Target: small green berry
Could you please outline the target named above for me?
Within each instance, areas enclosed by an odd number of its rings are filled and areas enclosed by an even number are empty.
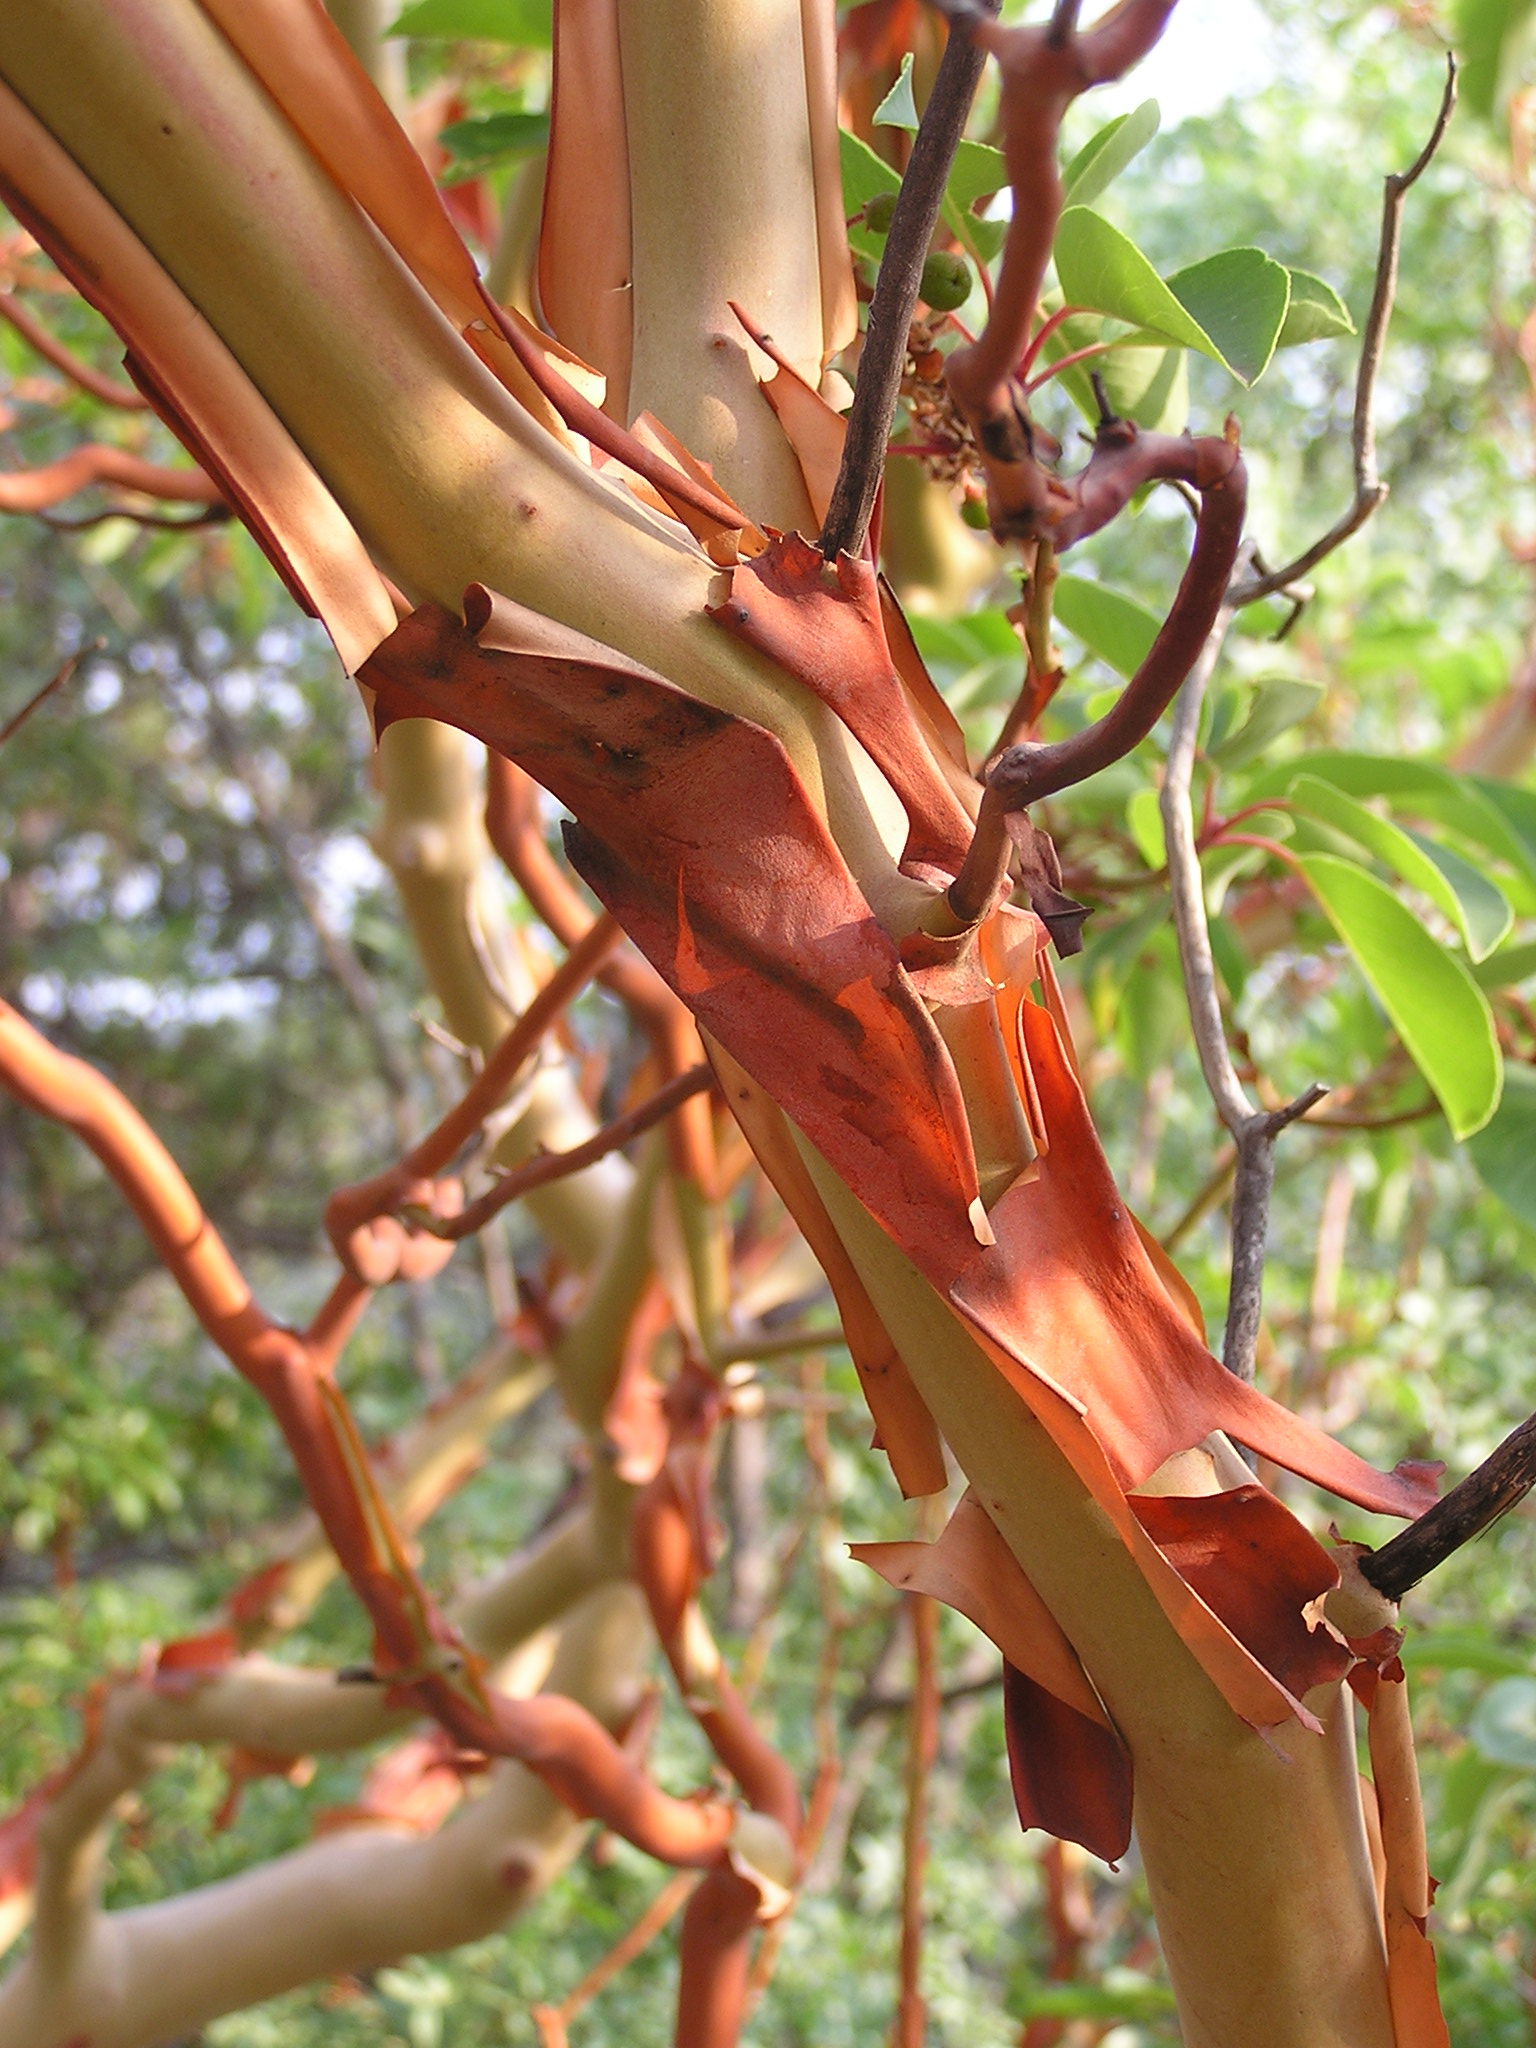
[[[967,496],[962,501],[960,508],[961,518],[966,525],[979,531],[990,531],[990,516],[985,498]]]
[[[920,298],[933,310],[941,312],[953,311],[961,306],[969,296],[972,284],[972,272],[965,258],[956,252],[938,251],[930,254],[924,262],[920,285]]]
[[[882,191],[875,194],[867,203],[864,210],[864,222],[874,234],[885,235],[889,230],[895,207],[897,195],[895,191]]]

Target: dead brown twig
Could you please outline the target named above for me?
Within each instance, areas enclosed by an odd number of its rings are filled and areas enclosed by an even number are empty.
[[[1389,486],[1380,479],[1376,449],[1375,390],[1396,294],[1402,216],[1406,194],[1430,164],[1445,136],[1457,98],[1457,65],[1454,53],[1447,53],[1447,77],[1436,117],[1425,145],[1408,169],[1385,178],[1381,231],[1372,300],[1363,332],[1356,383],[1352,430],[1355,490],[1351,504],[1329,530],[1281,568],[1247,577],[1232,593],[1233,609],[1240,609],[1271,595],[1286,593],[1364,525],[1388,496]]]

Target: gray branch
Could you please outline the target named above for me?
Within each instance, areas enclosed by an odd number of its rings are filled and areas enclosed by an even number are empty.
[[[1267,1112],[1251,1103],[1233,1064],[1221,1011],[1191,801],[1191,787],[1202,705],[1233,615],[1234,599],[1230,592],[1176,701],[1160,807],[1167,854],[1172,910],[1193,1033],[1207,1089],[1237,1149],[1233,1198],[1230,1294],[1223,1343],[1223,1362],[1237,1377],[1252,1381],[1261,1315],[1265,1249],[1276,1136],[1327,1092],[1316,1084],[1282,1109]]]

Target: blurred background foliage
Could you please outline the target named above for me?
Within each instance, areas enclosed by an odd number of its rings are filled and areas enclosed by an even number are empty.
[[[324,1281],[319,1215],[326,1192],[392,1154],[401,1124],[419,1126],[453,1076],[370,834],[370,739],[360,704],[241,533],[0,522],[0,718],[72,651],[81,667],[0,756],[0,984],[46,1031],[117,1078],[180,1159],[265,1300],[302,1319]],[[1212,697],[1213,806],[1236,813],[1335,749],[1452,763],[1533,664],[1532,212],[1522,77],[1530,5],[1465,0],[1466,106],[1407,210],[1399,300],[1379,395],[1380,461],[1392,495],[1373,523],[1313,576],[1313,599],[1280,640],[1284,606],[1247,614]],[[1536,1404],[1536,1115],[1532,1112],[1536,882],[1494,863],[1516,915],[1494,1006],[1508,1075],[1505,1104],[1481,1138],[1456,1144],[1368,987],[1283,867],[1252,848],[1230,870],[1216,936],[1240,1052],[1285,1097],[1315,1078],[1350,1087],[1374,1128],[1299,1128],[1280,1151],[1259,1379],[1375,1460],[1440,1455],[1458,1477]],[[0,1806],[22,1795],[72,1744],[85,1687],[145,1644],[203,1626],[299,1497],[270,1420],[200,1338],[111,1186],[70,1138],[0,1102]],[[709,1594],[726,1645],[767,1644],[770,1730],[807,1775],[828,1591],[845,1621],[837,1686],[845,1775],[830,1835],[748,2039],[829,2048],[885,2039],[893,2003],[908,1652],[892,1597],[841,1546],[907,1531],[843,1354],[825,1360],[833,1507],[791,1556],[808,1498],[802,1410],[769,1400],[758,1480],[726,1456],[721,1500],[736,1543]],[[1443,17],[1430,6],[1265,0],[1263,81],[1165,127],[1098,204],[1168,274],[1216,248],[1251,244],[1326,281],[1361,324],[1372,292],[1382,174],[1416,155],[1440,96]],[[947,1612],[925,1968],[934,2042],[1155,2044],[1177,2040],[1134,1853],[1117,1873],[1019,1834],[1009,1796],[994,1659],[968,1626]],[[1409,1647],[1438,1901],[1441,1983],[1454,2040],[1516,2045],[1536,2032],[1536,1517],[1516,1513],[1411,1597]],[[1069,967],[1098,1122],[1134,1205],[1177,1253],[1217,1328],[1225,1286],[1224,1144],[1193,1058],[1166,909],[1154,806],[1163,735],[1050,811],[1071,887],[1094,907],[1085,953]],[[662,1880],[637,1854],[602,1841],[506,1936],[217,2021],[209,2048],[478,2048],[534,2041],[531,2002],[557,2001],[640,1911]],[[419,0],[404,13],[414,84],[436,101],[444,175],[492,218],[544,142],[547,15],[520,0]],[[1236,409],[1255,481],[1251,527],[1273,563],[1325,528],[1348,501],[1355,344],[1346,337],[1279,354],[1255,392],[1192,357],[1190,417],[1202,432]],[[352,1794],[363,1759],[249,1787],[232,1830],[211,1831],[225,1781],[217,1758],[183,1754],[145,1790],[114,1859],[113,1904],[177,1891],[304,1840],[316,1810]],[[361,1424],[381,1440],[466,1369],[492,1328],[482,1270],[466,1252],[433,1287],[382,1302],[346,1367]],[[1116,681],[1104,587],[1162,613],[1185,559],[1187,513],[1165,493],[1074,556],[1060,634],[1069,673],[1049,720],[1065,731]],[[464,1583],[539,1526],[568,1484],[573,1437],[547,1397],[516,1421],[423,1538],[433,1584]],[[1007,571],[951,602],[913,591],[924,651],[981,748],[1019,686]],[[660,1942],[572,2024],[573,2040],[638,2048],[670,2039],[673,1959]],[[27,403],[42,372],[7,330],[8,466],[48,460],[102,422],[74,400]],[[336,1585],[281,1654],[328,1665],[366,1652],[358,1612]],[[668,1711],[658,1773],[682,1789],[705,1767],[690,1724]],[[590,995],[573,1015],[577,1049],[613,1043],[607,998]],[[54,325],[101,356],[93,316],[60,300]],[[1320,1529],[1331,1510],[1291,1479],[1265,1474]],[[1073,112],[1072,149],[1104,121],[1092,100]],[[1519,789],[1531,747],[1500,770]],[[1385,1533],[1349,1510],[1346,1535]]]

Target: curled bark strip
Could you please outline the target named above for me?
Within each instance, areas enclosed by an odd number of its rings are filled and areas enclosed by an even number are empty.
[[[955,1073],[932,1021],[778,741],[760,727],[708,705],[599,644],[473,585],[466,594],[467,624],[432,605],[413,614],[367,666],[381,719],[427,715],[460,726],[519,763],[581,820],[565,835],[572,863],[697,1017],[789,1112],[898,1238],[915,1236],[961,1265],[976,1240],[971,1208],[978,1196],[971,1142]]]
[[[852,1544],[848,1552],[900,1590],[928,1595],[961,1612],[997,1646],[1005,1660],[1082,1716],[1108,1728],[1109,1719],[1072,1646],[971,1489],[966,1491],[937,1540]]]
[[[759,1163],[821,1265],[837,1306],[843,1341],[848,1348],[873,1418],[877,1445],[885,1452],[902,1493],[909,1498],[942,1492],[947,1482],[943,1445],[937,1429],[836,1230],[795,1145],[783,1112],[722,1047],[712,1042],[707,1046],[726,1102],[746,1136]]]
[[[536,262],[539,317],[608,379],[610,406],[625,413],[632,347],[632,265],[629,169],[617,0],[563,0],[553,18],[551,121]]]
[[[971,837],[971,818],[941,774],[897,675],[885,635],[878,578],[869,561],[845,552],[832,561],[803,537],[789,534],[771,542],[762,554],[731,572],[729,594],[710,614],[730,631],[763,651],[832,708],[884,773],[906,809],[910,831],[904,858],[938,864],[953,872]]]
[[[1118,422],[1101,431],[1092,461],[1073,485],[1077,508],[1068,524],[1073,539],[1111,519],[1149,475],[1178,476],[1202,492],[1191,558],[1168,614],[1147,655],[1110,711],[1084,730],[1056,743],[1024,742],[1004,750],[992,764],[973,843],[948,897],[952,911],[965,923],[980,917],[996,896],[1011,853],[1010,818],[1034,802],[1071,786],[1118,760],[1146,737],[1197,661],[1219,615],[1240,543],[1246,500],[1246,471],[1233,441],[1143,434],[1130,423]],[[1096,479],[1091,474],[1102,453],[1104,461]]]
[[[1354,1660],[1342,1642],[1320,1623],[1320,1602],[1339,1582],[1339,1569],[1330,1554],[1271,1493],[1255,1484],[1207,1496],[1132,1496],[1130,1504],[1142,1525],[1179,1572],[1238,1639],[1298,1699],[1315,1685],[1340,1682]]]
[[[1123,1857],[1130,1843],[1133,1800],[1133,1768],[1130,1754],[1114,1729],[1077,1711],[1051,1690],[1005,1660],[1003,1673],[1005,1730],[1011,1787],[1020,1824],[1026,1830],[1037,1827],[1061,1839],[1074,1841],[1114,1866]]]
[[[569,427],[647,482],[699,540],[706,542],[741,531],[750,524],[745,514],[717,489],[704,484],[655,453],[575,389],[509,313],[482,291],[483,309],[536,386]]]
[[[85,444],[54,463],[27,470],[0,473],[0,512],[36,514],[94,485],[109,484],[163,500],[208,506],[223,503],[220,487],[199,469],[174,468],[144,460],[112,445]]]
[[[148,402],[137,390],[103,373],[77,355],[56,337],[14,291],[0,291],[0,317],[13,327],[34,350],[71,382],[101,402],[125,410],[148,410]]]
[[[1436,1468],[1407,1462],[1385,1475],[1223,1369],[1199,1341],[1162,1286],[1113,1180],[1056,1028],[1045,1011],[1027,1002],[1020,1013],[1025,1048],[1043,1109],[1048,1140],[1033,1181],[1017,1183],[989,1212],[998,1243],[980,1252],[949,1292],[956,1304],[1009,1357],[1079,1408],[1124,1488],[1138,1487],[1167,1459],[1219,1429],[1285,1467],[1362,1506],[1412,1519],[1434,1503]]]
[[[1381,1672],[1367,1716],[1369,1751],[1385,1868],[1383,1911],[1389,1997],[1397,2048],[1450,2048],[1450,2039],[1439,2003],[1435,1952],[1426,1932],[1432,1892],[1405,1674],[1395,1658]]]
[[[387,587],[337,502],[234,357],[106,199],[17,96],[0,86],[0,196],[90,304],[104,315],[129,347],[128,374],[243,519],[301,606],[324,623],[350,673],[391,629],[396,615]]]

